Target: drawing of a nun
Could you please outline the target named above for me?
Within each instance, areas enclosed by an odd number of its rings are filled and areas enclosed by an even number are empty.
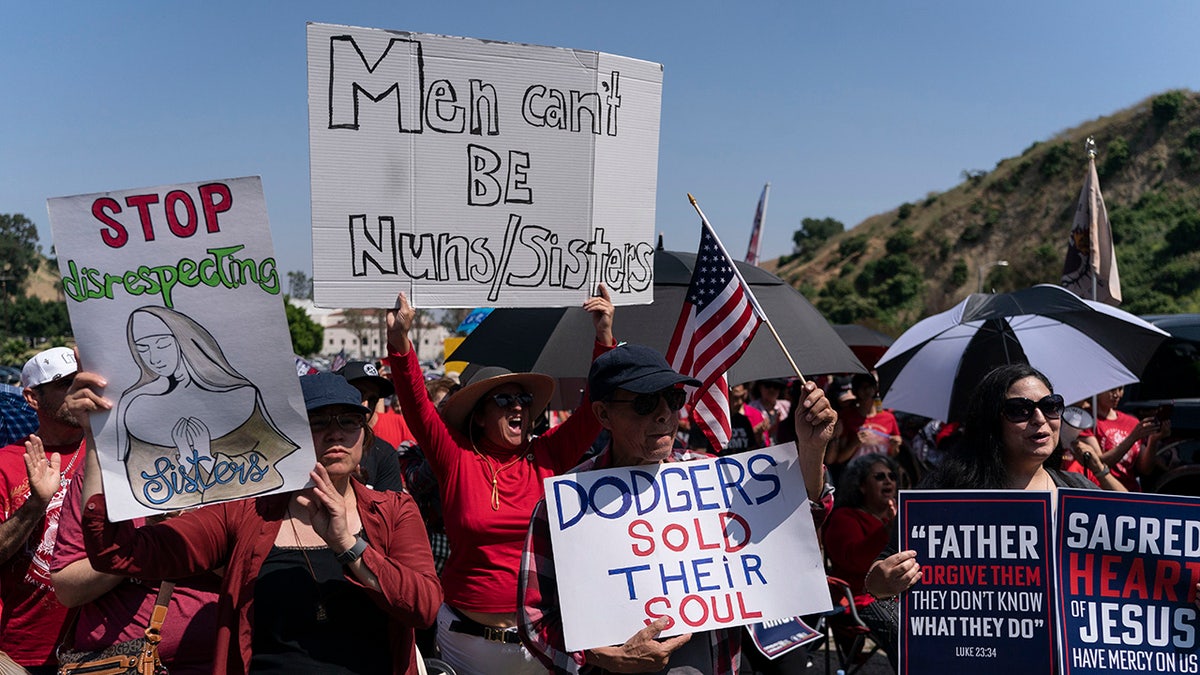
[[[252,496],[282,485],[283,480],[274,465],[299,447],[284,435],[272,421],[256,386],[234,369],[211,334],[190,317],[165,307],[148,306],[132,311],[127,322],[127,343],[140,372],[137,382],[123,392],[117,406],[118,459],[124,462],[133,494],[140,503],[152,508],[171,510],[221,499]]]

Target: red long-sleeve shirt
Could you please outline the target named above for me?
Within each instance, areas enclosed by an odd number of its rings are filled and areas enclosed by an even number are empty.
[[[136,528],[129,523],[108,523],[104,495],[95,495],[84,505],[83,522],[85,543],[92,566],[99,572],[158,579],[178,579],[226,565],[218,608],[213,674],[247,673],[251,658],[254,588],[261,567],[276,539],[292,494],[284,493],[258,498],[228,502],[190,511],[163,523]],[[395,673],[416,674],[413,627],[432,624],[442,599],[422,519],[410,496],[393,492],[376,492],[353,480],[358,512],[369,543],[362,559],[379,580],[380,592],[366,591],[389,618],[388,629]],[[362,585],[347,571],[349,582]]]
[[[396,394],[411,429],[438,480],[446,532],[452,549],[441,574],[446,602],[455,608],[482,613],[509,613],[517,611],[517,578],[525,535],[534,508],[544,495],[543,479],[566,472],[576,465],[601,431],[587,396],[567,421],[532,440],[516,451],[506,450],[478,438],[474,440],[446,426],[425,392],[424,378],[413,349],[405,354],[388,354]],[[491,508],[492,472],[521,455],[527,457],[496,473],[500,505],[498,511]],[[593,358],[612,348],[596,342]]]

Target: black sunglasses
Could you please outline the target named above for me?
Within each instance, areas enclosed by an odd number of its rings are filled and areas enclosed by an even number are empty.
[[[1047,396],[1036,402],[1026,398],[1020,397],[1005,399],[1001,406],[1001,413],[1005,419],[1012,423],[1022,423],[1031,419],[1035,409],[1040,410],[1046,419],[1059,419],[1066,405],[1061,395],[1053,394]]]
[[[871,475],[874,480],[882,482],[886,479],[895,482],[897,477],[894,472],[889,471],[887,472],[878,472]]]
[[[683,389],[671,388],[663,391],[637,394],[633,399],[609,399],[614,403],[630,403],[634,412],[641,416],[649,415],[655,412],[658,408],[660,398],[665,401],[669,409],[673,412],[677,412],[683,407],[686,400],[686,393]]]
[[[336,424],[340,429],[350,432],[362,429],[366,423],[365,415],[361,413],[341,413],[343,414],[310,416],[309,423],[311,431],[322,432],[329,428],[331,424]]]
[[[499,408],[506,409],[515,407],[519,405],[522,407],[527,407],[531,405],[534,399],[534,395],[524,392],[514,394],[493,394],[490,398]]]

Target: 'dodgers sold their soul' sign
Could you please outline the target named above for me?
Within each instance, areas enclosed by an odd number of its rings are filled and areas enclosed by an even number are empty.
[[[566,645],[572,651],[623,642],[644,625],[664,616],[669,620],[664,636],[743,625],[826,610],[830,607],[822,562],[794,444],[711,459],[583,472],[546,479],[547,505]]]

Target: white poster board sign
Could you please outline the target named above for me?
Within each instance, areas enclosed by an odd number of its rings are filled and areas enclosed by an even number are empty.
[[[546,497],[566,649],[574,651],[623,642],[658,617],[670,617],[662,636],[724,628],[824,611],[831,607],[822,559],[794,443],[712,459],[584,472],[545,479]]]
[[[615,304],[644,304],[652,301],[653,243],[662,68],[659,64],[596,52],[325,24],[308,24],[309,117],[315,302],[328,307],[392,307],[399,289],[418,307],[578,306],[601,281],[610,288]]]
[[[249,177],[48,199],[49,215],[71,322],[84,369],[103,375],[113,410],[91,414],[111,519],[117,520],[303,487],[316,458],[295,368],[260,178]]]

